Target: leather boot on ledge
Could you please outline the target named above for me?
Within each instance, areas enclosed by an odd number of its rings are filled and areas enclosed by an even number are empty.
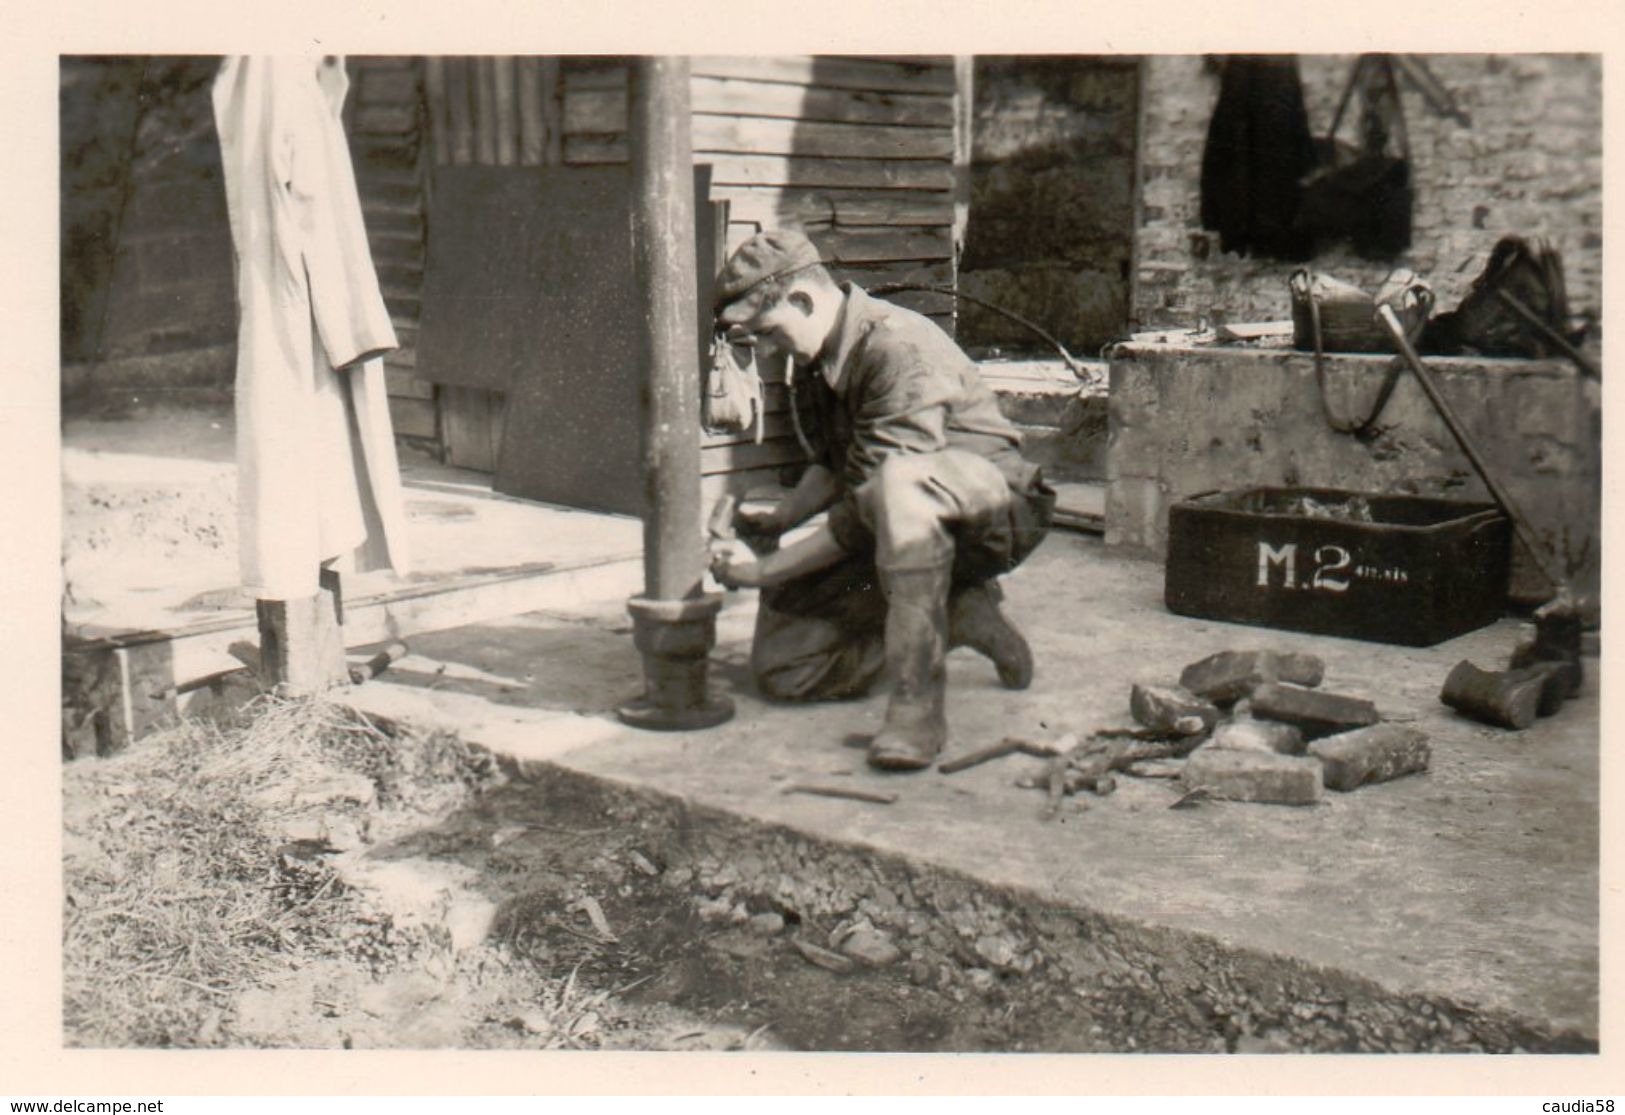
[[[945,695],[946,682],[945,661],[948,640],[947,603],[951,566],[945,565],[922,569],[878,571],[888,607],[885,625],[886,664],[892,687],[884,724],[869,746],[868,763],[880,769],[915,770],[930,766],[946,742]]]
[[[1000,681],[1007,689],[1022,690],[1031,686],[1034,670],[1034,659],[1028,643],[999,607],[1004,594],[993,580],[956,591],[951,598],[949,608],[949,647],[967,646],[988,658],[995,664]]]

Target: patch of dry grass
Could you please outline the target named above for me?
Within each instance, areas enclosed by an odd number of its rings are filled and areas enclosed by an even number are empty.
[[[64,768],[64,1018],[67,1044],[96,1047],[209,1045],[216,1042],[236,995],[308,960],[355,947],[356,902],[321,859],[287,855],[286,821],[311,805],[299,790],[347,774],[371,781],[377,805],[428,811],[452,805],[491,773],[488,759],[447,734],[395,739],[352,710],[323,699],[290,699],[267,695],[257,698],[229,723],[190,721],[148,739],[114,759],[76,762]]]

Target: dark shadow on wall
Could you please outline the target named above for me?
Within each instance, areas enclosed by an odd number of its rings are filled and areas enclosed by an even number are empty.
[[[975,59],[971,194],[965,249],[960,261],[960,289],[1030,318],[1051,331],[1075,352],[1090,354],[1122,332],[1128,322],[1133,235],[1138,63],[1134,58],[993,56]],[[1053,354],[1038,337],[1009,320],[967,303],[960,310],[960,340],[980,354]]]
[[[236,335],[231,246],[210,93],[218,58],[156,57],[64,57],[60,65],[61,213],[61,354],[65,367],[198,351],[229,344]],[[97,371],[93,367],[87,375],[64,377],[64,385],[89,386]],[[208,374],[230,380],[229,360]]]

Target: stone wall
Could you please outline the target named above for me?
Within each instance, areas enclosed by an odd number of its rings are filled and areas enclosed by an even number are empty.
[[[1398,263],[1415,269],[1433,284],[1442,311],[1456,305],[1500,236],[1508,232],[1549,237],[1564,255],[1571,310],[1597,315],[1601,308],[1602,208],[1601,60],[1597,55],[1456,55],[1426,55],[1427,66],[1471,116],[1470,128],[1431,112],[1414,88],[1400,84],[1409,135],[1414,196],[1412,248]],[[1134,318],[1139,326],[1194,325],[1200,316],[1218,312],[1230,321],[1276,320],[1288,316],[1287,279],[1297,264],[1220,253],[1216,234],[1201,229],[1200,172],[1208,125],[1219,88],[1218,74],[1199,56],[1151,56],[1147,62],[1143,142],[1143,208],[1139,228]],[[1311,130],[1320,135],[1329,127],[1354,57],[1301,56],[1300,66]],[[1374,290],[1391,266],[1340,253],[1315,259],[1314,266]],[[1341,130],[1352,138],[1351,119]]]
[[[190,378],[229,385],[236,320],[231,241],[209,94],[216,58],[63,58],[61,65],[61,335],[65,396],[95,392],[99,378],[176,387],[176,361],[153,359],[181,353],[204,354],[203,361],[182,361]]]
[[[1311,355],[1285,350],[1140,344],[1117,346],[1111,359],[1106,542],[1160,555],[1166,552],[1169,505],[1199,492],[1260,486],[1303,486],[1430,495],[1484,501],[1489,495],[1409,370],[1402,375],[1380,419],[1380,435],[1367,441],[1333,431],[1326,421]],[[1584,592],[1595,592],[1600,580],[1600,410],[1596,385],[1563,361],[1429,359],[1441,391],[1516,503]],[[1328,394],[1339,415],[1363,417],[1373,402],[1388,362],[1384,357],[1341,354],[1328,359]],[[1525,600],[1545,599],[1544,580],[1520,547],[1513,546],[1513,596]]]
[[[1048,329],[1080,356],[1093,356],[1102,344],[1121,335],[1128,321],[1128,289],[1132,246],[1137,62],[1131,58],[976,58],[970,207],[959,277],[961,289],[1020,314]],[[958,336],[972,351],[1054,355],[1041,339],[1023,327],[970,303],[960,304]]]

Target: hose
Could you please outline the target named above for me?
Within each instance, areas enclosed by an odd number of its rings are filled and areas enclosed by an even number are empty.
[[[906,292],[925,292],[941,294],[974,304],[1013,321],[1039,336],[1053,347],[1076,378],[1085,382],[1094,382],[1094,377],[1065,347],[1061,342],[1048,331],[1025,317],[985,300],[950,287],[932,284],[900,282],[892,282],[866,288],[866,292],[873,295],[882,295]]]

